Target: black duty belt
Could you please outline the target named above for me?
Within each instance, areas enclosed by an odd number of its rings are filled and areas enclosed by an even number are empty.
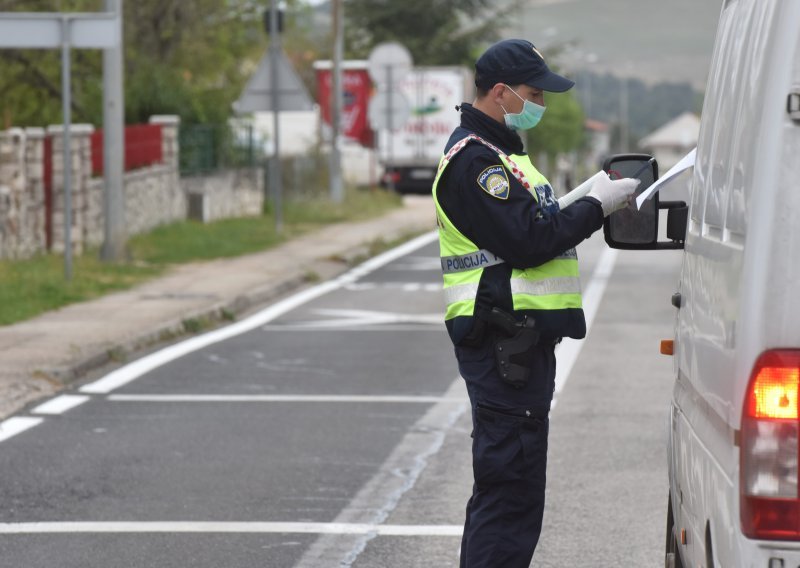
[[[534,408],[526,411],[517,412],[488,408],[484,406],[478,405],[476,409],[476,413],[480,418],[489,422],[500,421],[516,421],[520,423],[525,427],[534,429],[540,425],[542,420],[548,419],[549,413],[549,409],[538,409]]]

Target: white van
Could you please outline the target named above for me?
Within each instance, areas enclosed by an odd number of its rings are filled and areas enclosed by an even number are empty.
[[[722,8],[706,94],[688,212],[682,203],[659,203],[656,197],[637,212],[630,208],[610,216],[605,227],[606,239],[612,247],[634,249],[685,248],[678,291],[671,300],[677,309],[674,349],[675,382],[669,423],[668,464],[670,484],[665,566],[788,568],[800,567],[800,531],[798,383],[800,379],[800,0],[725,0]],[[639,169],[647,156],[614,156],[605,166],[623,176]],[[658,243],[658,210],[670,208],[666,242]]]

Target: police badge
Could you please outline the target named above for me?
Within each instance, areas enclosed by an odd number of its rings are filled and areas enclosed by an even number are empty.
[[[494,197],[504,200],[508,198],[510,186],[508,177],[506,172],[502,165],[496,165],[485,169],[478,177],[477,181],[482,190]]]

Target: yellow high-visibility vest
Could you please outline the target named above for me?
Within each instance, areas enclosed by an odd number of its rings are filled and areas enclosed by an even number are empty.
[[[507,155],[494,145],[476,135],[472,134],[457,143],[441,158],[432,190],[436,208],[445,296],[447,305],[445,321],[462,316],[473,317],[479,284],[484,269],[505,262],[489,251],[483,250],[461,233],[446,215],[439,202],[437,192],[439,180],[453,157],[471,142],[481,143],[494,151],[505,166],[539,202],[541,198],[537,191],[538,187],[549,185],[548,181],[533,165],[527,155]],[[577,255],[573,249],[560,256],[534,268],[511,269],[510,284],[514,311],[543,310],[549,311],[582,309],[582,303]]]

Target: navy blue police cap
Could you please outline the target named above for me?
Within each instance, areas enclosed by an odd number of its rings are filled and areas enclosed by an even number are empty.
[[[551,71],[546,64],[543,57],[530,41],[519,39],[508,39],[496,43],[489,47],[476,63],[475,85],[480,88],[489,89],[498,83],[504,83],[508,85],[518,85],[523,84],[551,92],[565,92],[574,86],[574,82]]]

